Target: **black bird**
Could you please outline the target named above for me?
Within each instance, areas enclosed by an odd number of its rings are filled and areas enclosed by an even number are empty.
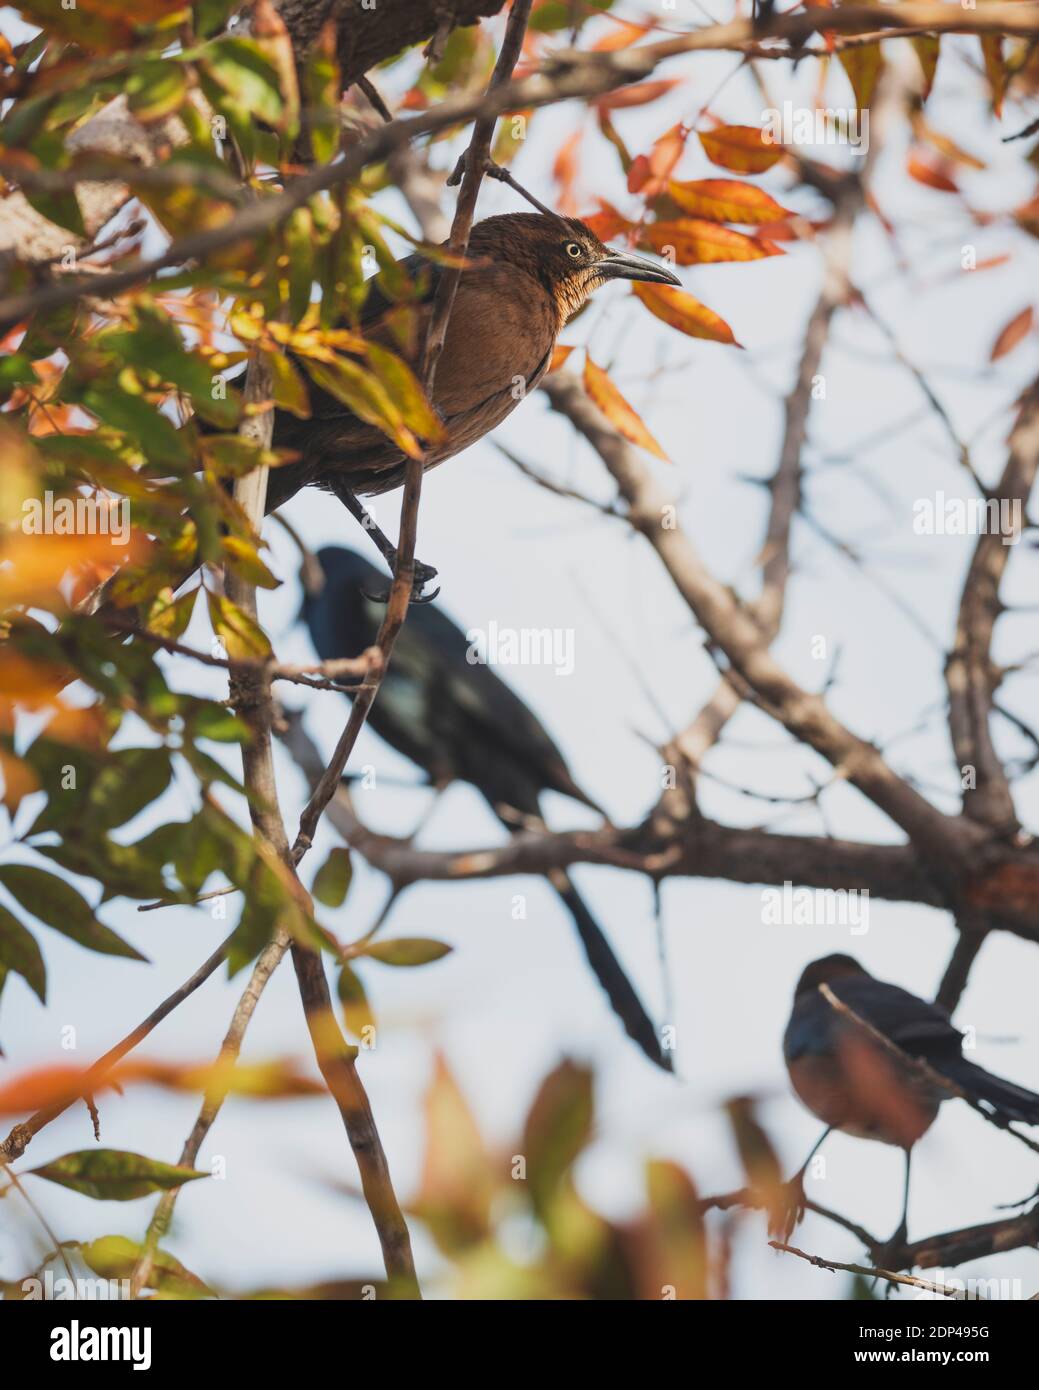
[[[847,1016],[838,1012],[819,990],[824,983],[841,1003],[910,1057],[924,1061],[929,1069],[975,1100],[1002,1123],[1039,1124],[1039,1095],[989,1072],[962,1056],[962,1034],[954,1027],[947,1012],[897,986],[874,978],[852,956],[834,953],[807,965],[797,984],[791,1016],[784,1037],[784,1056],[793,1087],[802,1102],[830,1128],[903,1148],[906,1158],[902,1221],[889,1246],[900,1249],[905,1240],[911,1149],[935,1120],[941,1103],[956,1094],[913,1069]]]
[[[466,660],[472,645],[448,617],[432,606],[413,608],[396,641],[390,664],[367,722],[388,743],[423,769],[437,787],[459,779],[475,786],[507,827],[514,828],[516,812],[528,822],[543,824],[539,805],[542,792],[554,790],[597,810],[596,803],[575,784],[562,755],[534,714],[487,665]],[[376,569],[354,553],[330,546],[317,554],[326,581],[320,593],[305,598],[303,615],[316,650],[323,660],[357,655],[373,643],[386,609],[364,591],[384,583]],[[659,1036],[603,933],[566,872],[553,871],[548,877],[573,918],[588,960],[629,1035],[656,1064],[671,1071],[671,1058],[663,1051]]]

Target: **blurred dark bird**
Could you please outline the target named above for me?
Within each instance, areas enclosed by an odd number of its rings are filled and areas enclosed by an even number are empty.
[[[898,1058],[852,1019],[838,1012],[820,991],[821,984],[869,1026],[977,1102],[1001,1123],[1039,1124],[1039,1095],[991,1073],[962,1056],[963,1038],[945,1010],[898,987],[872,977],[853,957],[835,953],[808,964],[797,983],[791,1016],[784,1037],[784,1055],[793,1088],[804,1104],[830,1128],[903,1148],[906,1158],[902,1220],[888,1246],[900,1248],[905,1243],[911,1149],[935,1120],[941,1103],[955,1094]]]
[[[540,796],[554,790],[599,811],[595,803],[574,781],[562,755],[534,714],[487,665],[466,660],[472,648],[463,632],[434,606],[412,608],[399,636],[367,723],[389,744],[424,770],[435,787],[459,780],[472,783],[507,827],[514,830],[517,818],[542,827]],[[315,648],[323,661],[358,654],[374,642],[386,609],[364,591],[385,582],[374,567],[352,552],[329,546],[317,554],[326,581],[319,594],[307,596],[302,612]],[[628,1034],[656,1064],[671,1071],[671,1058],[663,1051],[659,1036],[603,933],[566,873],[560,869],[547,876],[572,917],[591,966]]]
[[[424,465],[429,469],[456,455],[499,425],[536,386],[548,369],[558,333],[598,287],[617,278],[680,285],[672,271],[639,256],[607,248],[581,220],[532,213],[515,213],[489,217],[472,227],[467,256],[472,265],[461,273],[435,375],[432,401],[444,427],[443,439],[428,446]],[[306,420],[280,409],[275,414],[273,445],[298,450],[300,459],[270,473],[266,510],[275,510],[305,486],[316,486],[334,493],[365,526],[392,569],[395,548],[365,517],[359,496],[379,494],[403,485],[407,458],[379,428],[361,420],[334,397],[311,384],[311,416]],[[418,371],[442,268],[416,253],[400,263],[411,279],[424,285],[415,316],[412,351],[403,354]],[[394,322],[399,328],[400,308],[387,294],[383,276],[372,279],[359,326],[367,339],[400,353]],[[436,573],[429,566],[418,565],[416,580],[418,589]]]

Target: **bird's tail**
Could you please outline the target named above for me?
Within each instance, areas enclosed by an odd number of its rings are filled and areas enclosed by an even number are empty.
[[[662,1047],[658,1032],[645,1010],[625,972],[596,921],[568,875],[559,869],[549,874],[550,881],[571,914],[590,965],[627,1033],[651,1061],[669,1072],[673,1069],[671,1057]]]
[[[990,1106],[998,1119],[1005,1122],[1016,1121],[1032,1125],[1039,1125],[1039,1095],[993,1074],[963,1057],[942,1064],[941,1071],[974,1098]]]

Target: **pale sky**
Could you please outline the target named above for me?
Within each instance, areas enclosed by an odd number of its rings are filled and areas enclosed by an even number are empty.
[[[595,1063],[599,1136],[578,1170],[582,1192],[609,1215],[632,1213],[643,1204],[641,1165],[649,1155],[678,1159],[704,1194],[739,1187],[742,1173],[720,1107],[731,1094],[752,1093],[791,1173],[821,1128],[789,1092],[779,1046],[796,976],[818,954],[848,949],[877,975],[933,996],[954,941],[948,916],[921,907],[871,902],[868,932],[763,924],[761,888],[674,878],[663,887],[664,934],[678,1033],[678,1079],[663,1076],[625,1038],[583,960],[567,913],[538,879],[414,887],[396,907],[385,935],[431,935],[456,946],[448,960],[413,972],[370,965],[364,973],[380,1024],[379,1047],[360,1064],[401,1198],[413,1193],[421,1158],[421,1100],[434,1048],[445,1052],[489,1140],[512,1146],[541,1077],[565,1054]],[[576,775],[619,824],[635,824],[659,794],[659,758],[650,745],[693,718],[717,682],[698,627],[647,546],[624,525],[536,487],[485,441],[430,475],[423,490],[418,555],[440,569],[443,608],[463,627],[572,628],[575,671],[529,666],[499,671],[550,728]],[[802,521],[794,527],[795,570],[776,654],[803,684],[817,690],[837,660],[830,707],[859,734],[876,741],[952,810],[956,792],[942,708],[942,661],[972,540],[913,534],[913,500],[935,494],[972,495],[941,426],[869,320],[849,310],[839,315],[824,362],[826,398],[814,406],[805,458],[807,504],[827,529],[858,548],[922,618],[936,645]],[[592,346],[674,461],[653,466],[681,500],[680,520],[717,575],[752,596],[768,495],[754,484],[775,470],[782,406],[819,281],[819,253],[809,244],[788,243],[789,255],[755,263],[683,269],[684,285],[729,321],[746,352],[684,338],[646,315],[620,285],[606,290],[563,340]],[[1012,401],[1039,369],[1035,338],[991,369],[986,362],[996,334],[1033,294],[1039,252],[1024,234],[972,226],[955,199],[905,178],[906,129],[881,156],[875,191],[900,232],[897,246],[866,216],[856,238],[854,277],[938,394],[986,480],[999,474]],[[228,1178],[189,1185],[166,1247],[202,1277],[236,1288],[295,1284],[379,1270],[378,1243],[365,1210],[325,1185],[357,1181],[335,1106],[320,1100],[272,1105],[230,1100],[202,1152],[202,1166],[224,1155]],[[152,967],[92,955],[40,928],[51,986],[46,1010],[12,977],[2,999],[3,1073],[59,1059],[59,1030],[73,1024],[84,1065],[117,1040],[207,956],[228,928],[201,909],[145,914],[117,899],[100,916],[152,958]],[[988,1220],[1036,1187],[1033,1157],[955,1101],[916,1150],[909,1238]],[[978,1029],[977,1062],[1039,1088],[1035,947],[999,932],[986,943],[955,1021]],[[992,165],[958,176],[975,205],[1006,210],[1032,195],[1034,179],[990,119],[971,45],[946,40],[928,120]],[[662,1016],[664,992],[648,883],[622,871],[578,867],[574,874],[654,1016]],[[902,1158],[898,1151],[836,1135],[826,1144],[827,1176],[810,1194],[885,1238],[899,1221]],[[828,769],[761,715],[744,709],[707,765],[719,778],[768,793],[801,794]],[[513,172],[548,202],[553,153],[578,122],[585,127],[581,207],[598,193],[630,211],[618,160],[584,111],[571,104],[535,118]],[[614,495],[605,467],[538,395],[518,408],[497,437],[530,464],[603,501]],[[174,1162],[195,1115],[196,1100],[137,1092],[102,1102],[102,1142]],[[768,1250],[762,1217],[745,1217],[733,1273],[738,1298],[841,1298],[847,1281]],[[215,1053],[244,977],[212,980],[149,1039],[146,1055],[204,1060]],[[357,809],[372,826],[405,834],[427,813],[432,793],[394,784],[416,776],[408,764],[365,731],[351,766],[375,765],[378,787],[356,793]],[[617,124],[635,152],[708,97],[737,60],[706,54],[665,70],[697,76],[656,107],[618,113]],[[62,1238],[144,1233],[152,1202],[103,1205],[39,1182],[33,1192]],[[267,989],[246,1042],[246,1058],[290,1054],[311,1063],[292,971],[286,964]],[[291,542],[267,525],[281,591],[261,595],[261,615],[283,659],[310,660]],[[419,842],[432,849],[497,843],[503,833],[476,793],[459,786],[443,795]],[[777,809],[703,781],[703,809],[723,821],[818,833],[815,808]],[[822,799],[829,830],[844,837],[891,842],[901,834],[855,792],[838,784]],[[311,544],[365,545],[354,522],[324,495],[304,494],[286,512]],[[387,884],[360,862],[346,907],[322,916],[341,939],[362,934],[380,910]],[[21,1169],[94,1142],[82,1108],[63,1117],[35,1141]],[[341,696],[287,691],[328,754],[348,712]],[[862,1248],[836,1227],[809,1217],[795,1243],[829,1259],[857,1260]],[[1018,1251],[958,1272],[1022,1280],[1024,1298],[1039,1286],[1036,1252]],[[763,102],[742,76],[726,86],[711,109],[728,122],[756,123]],[[1037,648],[1034,613],[1003,617],[994,655],[1006,661]],[[1003,597],[1024,604],[1035,596],[1037,553],[1024,543],[1011,559]],[[9,1278],[33,1263],[31,1226],[0,1232],[0,1273]],[[279,749],[281,802],[291,834],[306,794],[299,774]],[[125,832],[128,840],[192,807],[186,783]],[[813,214],[824,206],[776,170],[759,181],[783,203]],[[434,1297],[439,1259],[418,1223],[412,1229],[420,1277]],[[1035,703],[1034,671],[1006,684],[1004,703],[1026,716]],[[178,687],[224,694],[218,672],[170,667]],[[1013,250],[1009,265],[973,275],[960,270],[962,246],[976,244],[978,260]],[[546,803],[552,828],[595,824],[592,815],[559,799]],[[722,177],[691,139],[678,177]],[[480,214],[519,209],[510,190],[486,183]],[[1034,823],[1039,806],[1036,775],[1016,785],[1022,820]],[[812,101],[810,64],[776,97]],[[324,827],[303,874],[308,881],[337,837]],[[851,100],[843,73],[833,72],[826,104]],[[400,495],[380,499],[379,519],[394,530]],[[690,0],[680,0],[668,22],[698,22]],[[528,920],[511,919],[514,893],[528,894]],[[185,641],[208,645],[205,619],[197,617]],[[1010,109],[1001,133],[1021,128],[1032,114]],[[1019,754],[1024,744],[1000,725],[1000,748]],[[828,660],[812,656],[816,637],[826,638]],[[846,150],[814,151],[842,164]]]

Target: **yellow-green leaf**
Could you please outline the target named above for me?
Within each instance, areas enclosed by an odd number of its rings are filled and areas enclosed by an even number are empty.
[[[452,951],[452,946],[433,939],[417,938],[398,938],[381,942],[375,942],[365,947],[362,954],[367,957],[391,966],[406,967],[420,966],[441,959]]]
[[[325,906],[332,908],[339,908],[345,900],[352,878],[352,861],[347,848],[337,847],[331,850],[327,858],[316,874],[311,891],[314,897]]]
[[[215,633],[221,638],[230,658],[239,660],[260,659],[270,656],[271,650],[269,640],[253,618],[223,595],[207,591],[207,600],[210,617]]]
[[[883,63],[880,42],[841,48],[838,56],[850,80],[860,111],[868,109]]]
[[[92,1149],[67,1154],[39,1168],[28,1170],[30,1174],[58,1184],[95,1199],[125,1201],[176,1188],[190,1181],[206,1177],[206,1173],[189,1168],[171,1165],[128,1151]]]
[[[340,970],[337,989],[339,999],[342,1006],[344,1021],[347,1030],[353,1037],[362,1038],[366,1029],[375,1029],[375,1019],[370,1007],[364,987],[359,977],[349,966],[344,964]]]

